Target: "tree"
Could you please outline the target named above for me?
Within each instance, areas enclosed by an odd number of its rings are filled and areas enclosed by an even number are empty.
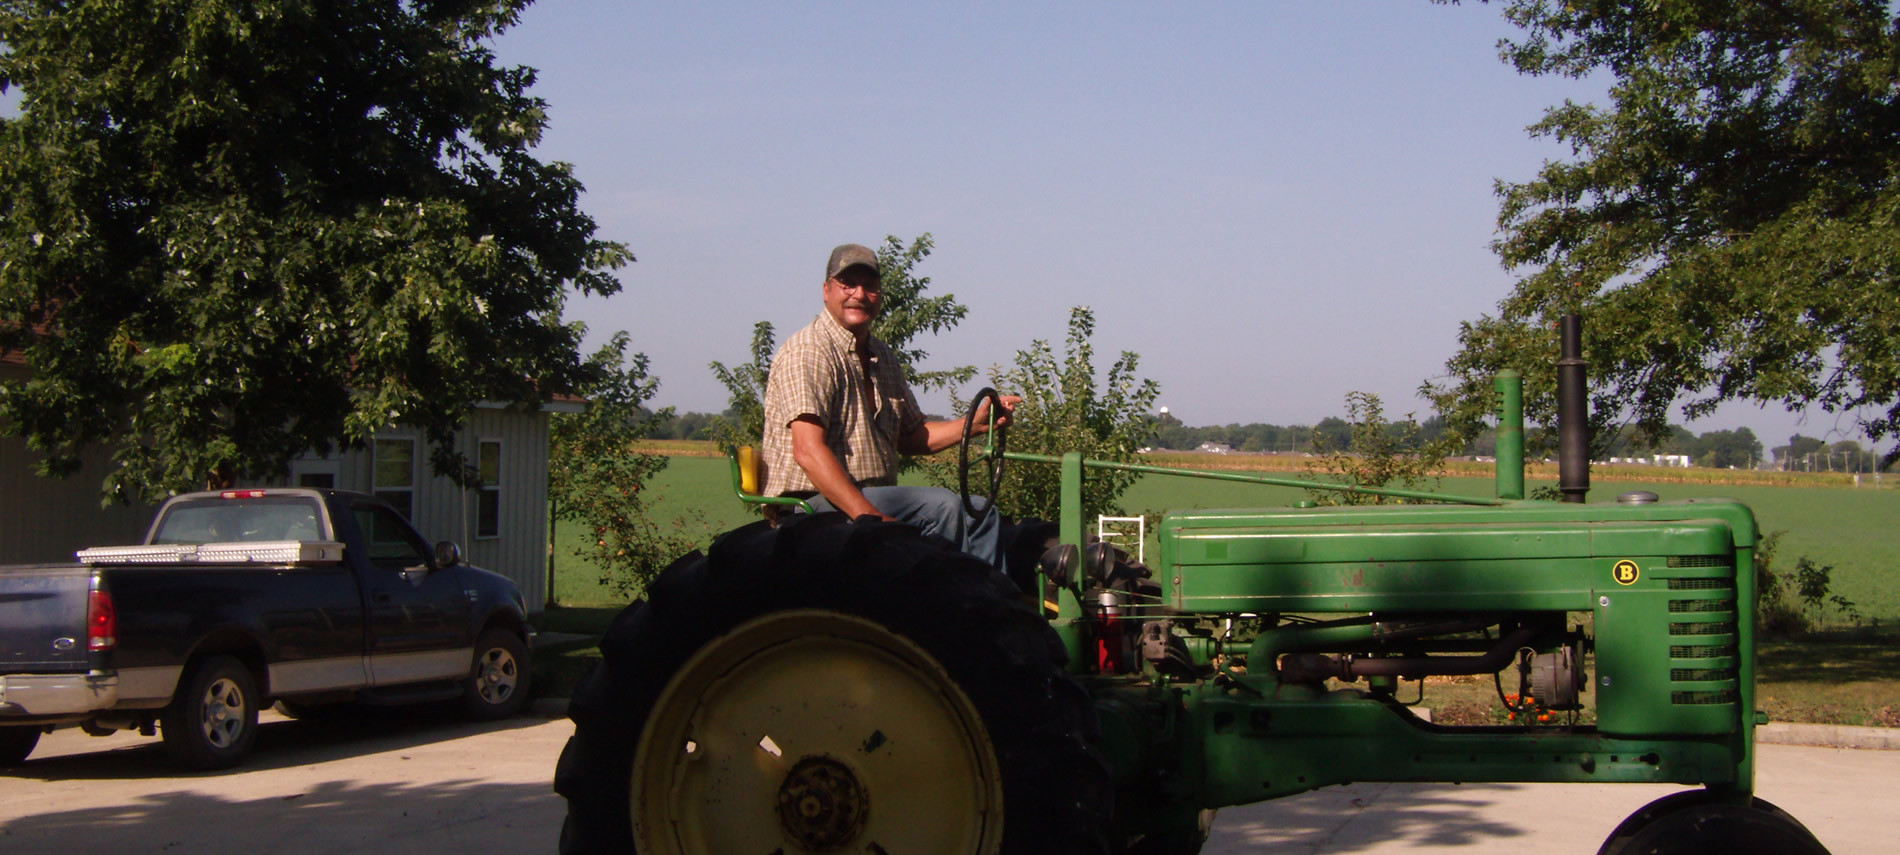
[[[1347,419],[1330,418],[1326,421],[1338,421],[1347,427],[1346,442],[1339,442],[1332,433],[1317,431],[1313,442],[1319,459],[1303,464],[1303,468],[1331,483],[1370,487],[1393,487],[1401,489],[1435,489],[1439,480],[1435,474],[1456,438],[1444,435],[1434,440],[1424,438],[1421,426],[1409,415],[1402,421],[1386,422],[1381,400],[1376,394],[1354,391],[1346,395]],[[1315,502],[1325,505],[1352,505],[1383,504],[1401,500],[1377,494],[1308,489]]]
[[[872,334],[890,346],[904,366],[908,382],[918,391],[952,388],[976,376],[975,366],[960,366],[942,370],[925,371],[920,368],[929,353],[913,345],[919,335],[948,333],[966,316],[968,308],[957,302],[953,293],[932,297],[925,296],[931,280],[926,276],[916,276],[915,269],[935,248],[931,233],[923,233],[906,246],[896,237],[887,235],[883,245],[877,250],[882,278],[882,308],[872,327]]]
[[[1699,438],[1700,453],[1694,457],[1698,465],[1716,468],[1749,468],[1762,458],[1762,445],[1749,428],[1744,427],[1733,430],[1710,431]]]
[[[763,400],[775,347],[774,327],[769,321],[759,321],[754,326],[750,361],[730,368],[717,360],[708,365],[719,381],[728,389],[730,405],[728,411],[711,425],[713,437],[722,450],[729,452],[741,446],[758,445],[763,435]]]
[[[579,348],[583,328],[560,319],[566,292],[612,294],[620,287],[611,272],[632,258],[622,245],[594,239],[595,223],[576,207],[581,187],[565,164],[540,162],[529,153],[546,124],[545,103],[527,94],[533,70],[497,66],[485,43],[513,23],[528,1],[322,4],[185,0],[56,3],[45,0],[0,0],[0,91],[18,87],[20,114],[0,121],[0,350],[23,357],[32,378],[0,386],[0,425],[46,455],[42,474],[71,474],[88,445],[105,444],[116,461],[101,490],[124,501],[281,471],[296,454],[361,444],[392,422],[416,426],[432,441],[434,469],[467,482],[474,475],[451,443],[468,407],[482,400],[537,403],[597,380]]]
[[[692,538],[662,529],[650,516],[646,483],[669,463],[667,456],[636,452],[634,444],[672,416],[671,408],[648,412],[643,406],[655,394],[659,382],[647,375],[648,359],[643,353],[627,357],[628,336],[621,331],[589,359],[589,367],[598,380],[585,389],[588,401],[582,413],[552,415],[548,493],[553,518],[579,523],[588,531],[590,543],[573,554],[591,562],[601,572],[600,583],[632,597],[643,591],[646,583],[676,557],[696,547]]]
[[[1565,312],[1584,312],[1595,427],[1630,421],[1653,438],[1663,435],[1675,404],[1692,420],[1726,400],[1743,399],[1851,413],[1874,439],[1900,430],[1900,111],[1900,29],[1891,4],[1877,0],[1785,0],[1765,4],[1662,0],[1640,4],[1511,0],[1504,13],[1525,35],[1502,46],[1503,57],[1525,75],[1611,75],[1610,108],[1568,102],[1550,110],[1530,131],[1569,144],[1574,159],[1550,162],[1527,183],[1499,183],[1501,239],[1494,246],[1506,266],[1524,274],[1496,314],[1462,325],[1460,350],[1448,363],[1450,378],[1432,386],[1440,405],[1463,425],[1475,424],[1486,412],[1492,374],[1505,367],[1525,372],[1527,417],[1548,424],[1553,412],[1555,319]]]
[[[1064,356],[1059,363],[1047,341],[1035,340],[1027,350],[1018,350],[1010,367],[993,369],[992,378],[997,389],[1022,396],[1006,438],[1009,450],[1048,455],[1079,452],[1093,459],[1131,461],[1139,448],[1149,445],[1157,427],[1150,415],[1160,391],[1156,381],[1137,378],[1139,355],[1124,350],[1098,386],[1091,339],[1095,322],[1089,307],[1071,308]],[[1057,518],[1060,507],[1060,480],[1056,466],[1019,463],[1007,465],[997,501],[1004,514],[1019,517]],[[1131,472],[1094,470],[1087,473],[1083,493],[1084,517],[1121,512],[1116,500],[1138,476]],[[927,467],[933,482],[954,488],[958,484],[955,458],[945,454]]]
[[[882,304],[871,334],[887,344],[903,365],[908,382],[918,391],[950,387],[976,376],[972,365],[926,372],[919,367],[928,354],[923,349],[911,346],[920,334],[949,332],[967,313],[967,308],[956,301],[954,295],[926,296],[931,279],[915,275],[915,269],[935,248],[931,234],[923,233],[906,246],[899,238],[887,235],[877,253],[881,274]],[[776,350],[774,325],[762,320],[754,325],[750,361],[730,367],[717,360],[708,366],[729,392],[729,415],[713,431],[723,450],[758,443],[763,435],[763,396],[768,384],[771,360]]]
[[[1790,467],[1805,459],[1809,455],[1823,450],[1827,446],[1823,440],[1797,434],[1790,437],[1789,444],[1775,449],[1776,458],[1786,467]]]

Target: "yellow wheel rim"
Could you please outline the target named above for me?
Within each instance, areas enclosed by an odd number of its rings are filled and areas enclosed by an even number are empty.
[[[634,760],[631,802],[634,832],[641,853],[695,855],[785,852],[996,853],[1003,823],[1001,786],[990,740],[973,705],[938,663],[916,645],[870,621],[833,612],[806,610],[778,613],[750,621],[704,646],[669,682],[647,720]]]

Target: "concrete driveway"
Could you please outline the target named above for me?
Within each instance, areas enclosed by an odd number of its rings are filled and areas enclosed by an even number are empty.
[[[439,723],[439,712],[396,709],[371,726],[325,727],[266,714],[255,755],[244,768],[223,774],[179,773],[154,739],[124,734],[96,739],[70,729],[46,737],[30,761],[0,779],[0,851],[12,855],[262,850],[273,853],[552,852],[565,807],[550,789],[553,764],[572,727],[564,719],[526,718],[495,724]],[[1360,784],[1222,812],[1206,853],[1418,853],[1433,852],[1590,855],[1621,817],[1674,787],[1592,785],[1464,785]],[[1900,834],[1900,752],[1764,745],[1760,752],[1761,794],[1798,816],[1838,855],[1887,855]]]

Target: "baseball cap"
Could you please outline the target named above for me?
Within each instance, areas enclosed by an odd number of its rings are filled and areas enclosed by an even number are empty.
[[[867,247],[857,244],[844,244],[833,249],[829,257],[826,273],[826,280],[832,279],[848,268],[856,266],[867,266],[881,275],[881,270],[876,254]]]

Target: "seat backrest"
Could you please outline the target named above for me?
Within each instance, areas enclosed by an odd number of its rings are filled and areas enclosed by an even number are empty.
[[[740,500],[753,504],[766,505],[769,512],[778,506],[793,507],[805,513],[812,513],[810,505],[801,499],[790,497],[769,497],[758,494],[761,486],[759,456],[756,449],[750,446],[742,446],[735,449],[728,455],[734,492]]]

